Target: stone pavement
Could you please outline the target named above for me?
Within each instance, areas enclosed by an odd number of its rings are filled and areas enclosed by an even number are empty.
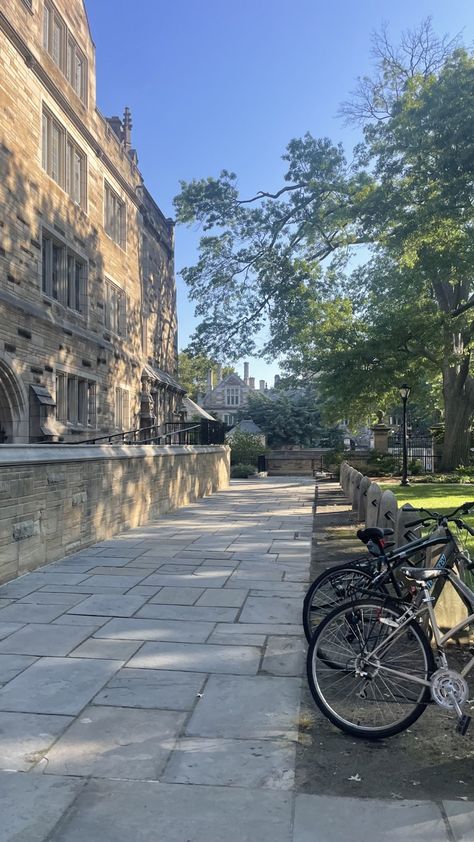
[[[300,619],[301,603],[309,573],[313,483],[305,479],[271,478],[231,484],[230,489],[2,586],[0,596],[0,842],[288,842],[325,842],[417,839],[421,842],[472,842],[472,805],[459,801],[440,805],[424,801],[380,801],[296,792],[295,773],[304,650]]]

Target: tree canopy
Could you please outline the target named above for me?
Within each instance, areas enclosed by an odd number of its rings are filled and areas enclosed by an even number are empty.
[[[230,357],[255,351],[259,331],[267,319],[270,337],[260,352],[270,357],[282,353],[288,373],[306,379],[317,379],[329,411],[334,417],[367,416],[368,410],[392,403],[398,382],[410,379],[417,391],[417,400],[442,403],[446,420],[445,465],[450,466],[469,459],[469,431],[474,411],[474,386],[470,370],[470,346],[473,328],[474,211],[473,206],[474,150],[474,59],[454,42],[436,38],[428,20],[393,49],[384,33],[377,39],[375,76],[363,80],[343,113],[363,124],[363,140],[349,162],[340,144],[306,135],[289,143],[283,159],[288,163],[284,186],[272,193],[260,191],[250,198],[240,198],[235,174],[225,171],[219,177],[183,184],[176,202],[178,222],[199,222],[204,230],[197,264],[182,271],[201,320],[194,339],[194,349],[223,350]]]
[[[207,389],[207,379],[208,371],[212,370],[215,376],[219,364],[215,360],[204,354],[193,355],[185,351],[181,351],[178,356],[178,378],[180,383],[190,398],[196,401],[199,395],[205,393]],[[224,377],[236,370],[231,366],[224,366],[222,369],[222,376]]]

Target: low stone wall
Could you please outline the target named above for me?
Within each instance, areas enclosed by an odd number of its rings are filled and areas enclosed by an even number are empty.
[[[1,445],[0,450],[0,583],[130,528],[145,524],[172,509],[181,507],[227,486],[229,481],[230,452],[228,446],[78,445]]]
[[[329,452],[329,449],[318,448],[304,449],[277,450],[270,451],[267,455],[267,470],[269,475],[276,476],[313,476],[315,472],[321,471],[325,454]]]

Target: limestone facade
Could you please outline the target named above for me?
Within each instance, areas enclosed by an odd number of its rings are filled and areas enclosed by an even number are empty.
[[[177,356],[177,331],[173,223],[165,218],[144,184],[131,138],[131,115],[127,108],[123,118],[105,118],[96,106],[95,52],[83,0],[2,0],[0,11],[0,442],[76,441],[175,419],[183,391],[175,379]]]

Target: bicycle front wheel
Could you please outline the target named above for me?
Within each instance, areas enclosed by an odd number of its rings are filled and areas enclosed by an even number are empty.
[[[402,614],[396,605],[373,599],[365,599],[336,609],[321,622],[312,639],[307,656],[307,672],[309,685],[315,702],[330,721],[342,730],[354,736],[371,739],[389,737],[406,729],[423,713],[430,698],[429,678],[435,667],[432,651],[425,633],[417,622],[411,621],[397,629],[396,621]]]
[[[348,602],[365,597],[371,586],[374,573],[350,564],[336,567],[325,571],[313,581],[306,594],[303,605],[303,623],[305,635],[309,643],[316,628],[323,619],[337,607]],[[385,588],[382,586],[376,590],[375,595],[385,592]]]

